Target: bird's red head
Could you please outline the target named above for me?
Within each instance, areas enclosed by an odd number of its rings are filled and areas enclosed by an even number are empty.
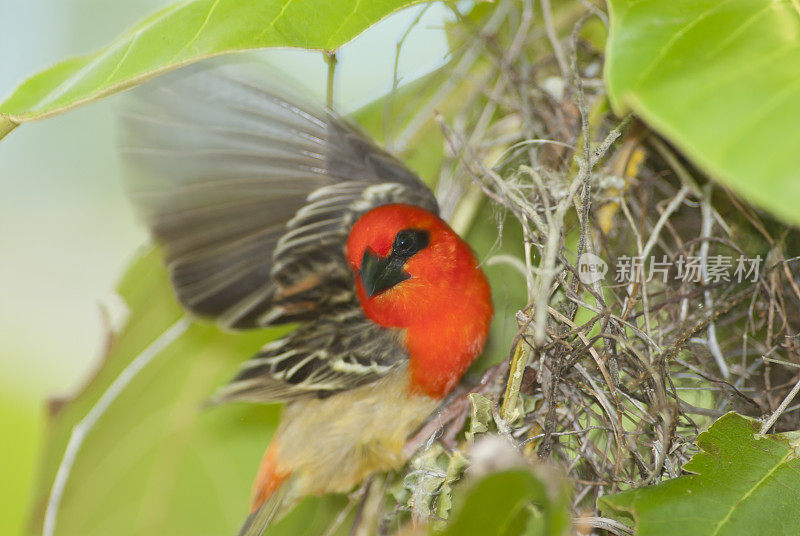
[[[356,276],[357,292],[366,315],[379,325],[405,329],[405,344],[411,356],[411,370],[418,388],[432,396],[443,396],[454,386],[466,368],[482,350],[492,316],[491,296],[489,286],[470,247],[441,218],[419,207],[399,204],[379,206],[365,214],[353,226],[347,242],[347,258]]]

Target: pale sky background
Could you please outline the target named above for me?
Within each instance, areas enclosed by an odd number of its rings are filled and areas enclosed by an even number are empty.
[[[107,307],[119,317],[123,309],[112,292],[127,263],[147,239],[123,196],[114,139],[113,103],[102,101],[47,120],[22,125],[0,143],[0,483],[0,534],[18,534],[23,525],[27,500],[40,446],[45,399],[75,390],[96,365],[102,343],[101,307]],[[70,56],[94,51],[168,1],[164,0],[0,0],[0,102],[30,74]],[[342,49],[338,55],[337,108],[346,112],[357,108],[391,89],[396,44],[424,6],[416,6],[392,15]],[[448,47],[442,26],[453,14],[440,4],[433,4],[406,40],[400,60],[401,79],[411,81],[442,64]],[[265,56],[321,97],[325,92],[326,67],[320,53],[285,50],[264,52]]]

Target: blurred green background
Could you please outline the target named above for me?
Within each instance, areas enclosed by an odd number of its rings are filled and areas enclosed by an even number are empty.
[[[123,196],[114,139],[114,98],[48,120],[23,125],[0,144],[0,365],[0,535],[18,535],[24,525],[44,427],[47,399],[73,393],[91,374],[101,355],[107,325],[118,326],[125,320],[125,307],[112,291],[124,267],[147,238]],[[101,46],[158,7],[170,2],[159,0],[0,0],[0,101],[28,75],[68,56],[89,52]],[[345,113],[391,90],[397,44],[425,6],[418,6],[391,16],[342,49],[338,56],[337,107]],[[404,42],[398,69],[402,81],[412,80],[442,65],[448,48],[442,26],[453,14],[441,4],[432,4]],[[320,53],[283,50],[264,53],[265,58],[309,87],[320,99],[324,93],[326,69]]]

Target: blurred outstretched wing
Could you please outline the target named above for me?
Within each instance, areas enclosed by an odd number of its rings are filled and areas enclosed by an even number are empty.
[[[373,144],[363,133],[333,113],[287,96],[253,64],[233,64],[200,70],[193,68],[162,77],[137,89],[132,103],[123,113],[123,154],[131,166],[130,194],[156,241],[164,247],[172,284],[181,303],[195,315],[213,318],[226,328],[249,328],[290,321],[314,321],[358,305],[353,290],[353,277],[343,254],[349,228],[363,212],[385,203],[409,203],[439,212],[431,191],[403,164]]]
[[[311,397],[323,397],[375,381],[397,367],[407,362],[407,353],[398,343],[395,332],[381,327],[366,319],[360,309],[339,310],[336,316],[326,315],[319,320],[300,327],[285,338],[266,345],[261,352],[245,363],[236,377],[216,394],[211,403],[232,401],[265,402],[283,401]]]

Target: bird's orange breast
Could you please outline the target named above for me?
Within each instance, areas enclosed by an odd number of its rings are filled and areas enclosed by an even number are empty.
[[[493,313],[489,284],[480,268],[474,266],[463,287],[442,289],[441,295],[435,299],[441,303],[439,314],[420,321],[406,328],[405,343],[410,356],[410,388],[424,393],[435,398],[442,398],[452,390],[468,367],[481,353],[487,337]]]

